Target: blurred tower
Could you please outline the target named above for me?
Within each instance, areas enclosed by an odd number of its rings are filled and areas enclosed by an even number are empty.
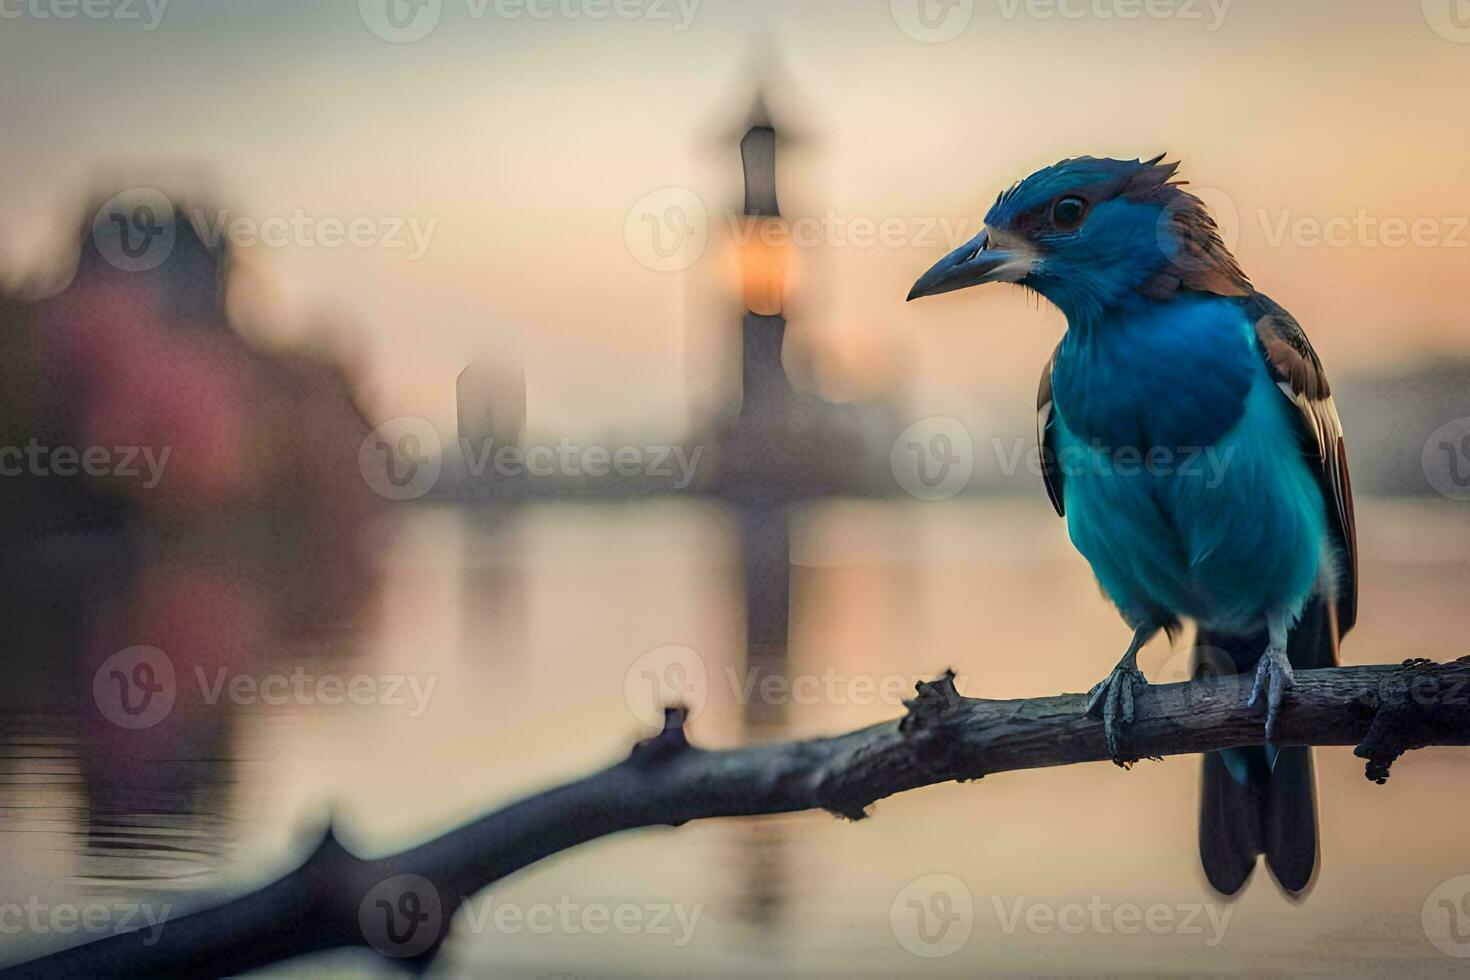
[[[457,427],[461,448],[468,446],[475,452],[481,452],[486,445],[495,448],[520,445],[526,421],[526,390],[524,370],[482,358],[467,365],[456,379]]]
[[[742,324],[742,380],[741,425],[768,431],[786,429],[790,424],[793,391],[782,361],[786,324],[783,314],[784,254],[765,234],[774,229],[779,233],[780,210],[776,190],[776,132],[759,100],[753,115],[753,124],[740,141],[744,183],[744,243],[741,252],[742,291],[746,309]]]
[[[739,142],[744,182],[743,231],[740,253],[743,312],[741,343],[741,404],[729,460],[735,472],[722,484],[736,506],[740,528],[746,628],[746,669],[758,684],[765,675],[788,675],[791,592],[789,451],[796,397],[782,361],[787,322],[783,314],[787,253],[777,193],[777,132],[758,94],[748,130]],[[762,823],[743,828],[738,847],[745,860],[741,903],[744,916],[768,928],[780,921],[788,893],[786,837],[780,828]],[[753,698],[744,707],[746,729],[758,737],[785,729],[787,705]]]
[[[794,495],[788,462],[795,396],[782,362],[786,323],[782,314],[786,259],[777,192],[776,158],[777,134],[761,98],[757,97],[749,128],[739,141],[744,183],[743,230],[740,257],[744,311],[742,318],[741,407],[730,442],[721,483],[722,492],[735,503],[740,514],[746,607],[747,643],[750,670],[785,670],[790,601],[789,500]],[[748,720],[755,727],[781,724],[780,708],[751,703]]]
[[[787,300],[793,267],[811,269],[810,248],[798,249],[778,198],[778,150],[787,158],[793,149],[811,142],[805,134],[794,135],[773,119],[759,91],[738,137],[742,170],[742,199],[735,245],[741,305],[739,343],[726,357],[740,356],[739,412],[722,420],[719,488],[723,495],[742,501],[771,503],[834,493],[870,492],[872,485],[869,461],[880,457],[864,444],[865,430],[879,420],[873,406],[832,403],[820,395],[802,368],[812,357],[810,322],[798,322],[797,350],[785,350],[792,333]],[[823,315],[805,291],[804,316]],[[803,287],[810,287],[810,276],[801,276]],[[886,473],[887,450],[880,455]],[[788,86],[782,86],[783,98],[789,98]]]

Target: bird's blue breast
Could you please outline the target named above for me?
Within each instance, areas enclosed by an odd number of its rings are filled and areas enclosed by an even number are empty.
[[[1162,615],[1191,618],[1224,632],[1248,633],[1260,627],[1267,610],[1280,607],[1295,615],[1314,587],[1326,527],[1320,493],[1296,443],[1292,405],[1277,387],[1255,345],[1254,331],[1237,300],[1184,295],[1168,303],[1141,305],[1108,322],[1071,327],[1059,351],[1052,375],[1058,456],[1069,532],[1107,593],[1131,621]]]
[[[1063,340],[1052,375],[1056,405],[1073,433],[1107,448],[1210,446],[1241,418],[1260,360],[1244,339],[1245,316],[1237,302],[1215,297],[1188,297],[1161,304],[1142,302],[1101,323],[1073,326]]]

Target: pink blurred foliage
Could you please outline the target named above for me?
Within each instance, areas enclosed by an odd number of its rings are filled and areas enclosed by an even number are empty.
[[[46,371],[55,381],[60,403],[79,446],[146,447],[157,455],[169,452],[160,483],[151,489],[136,481],[115,481],[115,487],[144,509],[180,518],[291,502],[272,498],[273,471],[281,451],[289,452],[293,435],[262,400],[274,392],[274,363],[251,352],[233,333],[169,323],[156,292],[123,273],[92,275],[49,304],[41,323],[47,349]],[[352,432],[338,429],[337,435],[351,439]]]
[[[127,579],[96,594],[84,627],[78,680],[84,690],[109,655],[137,644],[157,647],[173,662],[179,702],[157,725],[134,730],[117,727],[96,711],[86,711],[85,769],[118,789],[173,780],[159,760],[208,757],[228,729],[229,699],[202,699],[199,677],[269,672],[288,660],[341,653],[339,626],[351,623],[375,591],[378,571],[366,538],[383,515],[384,502],[365,484],[357,455],[369,432],[345,372],[334,363],[301,353],[259,350],[229,326],[220,303],[216,319],[199,322],[169,313],[166,277],[135,274],[92,262],[62,291],[29,307],[25,371],[44,378],[43,395],[14,415],[61,446],[139,447],[166,461],[156,485],[111,474],[78,476],[86,496],[121,503],[130,526],[153,543]]]

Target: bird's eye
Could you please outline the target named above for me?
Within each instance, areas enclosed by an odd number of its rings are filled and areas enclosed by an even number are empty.
[[[1079,226],[1086,213],[1087,203],[1080,197],[1072,195],[1060,198],[1054,205],[1052,213],[1053,224],[1060,229],[1071,229]]]

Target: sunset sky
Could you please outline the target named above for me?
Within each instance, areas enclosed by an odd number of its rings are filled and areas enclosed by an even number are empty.
[[[682,434],[715,385],[717,339],[733,328],[728,209],[738,190],[737,127],[752,95],[753,59],[768,51],[775,118],[801,135],[781,160],[783,213],[818,229],[818,245],[795,249],[790,289],[791,343],[811,355],[810,381],[835,397],[897,385],[906,417],[943,413],[1007,430],[1028,427],[1036,375],[1063,327],[1060,315],[1011,288],[905,306],[907,286],[951,245],[943,230],[974,229],[997,190],[1037,168],[1069,155],[1148,156],[1167,150],[1220,213],[1248,274],[1301,319],[1335,377],[1470,351],[1463,285],[1470,265],[1470,132],[1464,127],[1470,40],[1442,3],[1157,1],[1133,19],[1129,0],[960,0],[928,11],[958,36],[927,42],[910,0],[657,0],[627,0],[598,20],[599,0],[441,1],[439,19],[421,40],[392,44],[369,29],[384,0],[327,3],[170,1],[151,30],[147,5],[98,0],[108,19],[55,19],[55,0],[2,0],[0,56],[15,83],[0,91],[0,262],[7,277],[46,267],[90,192],[132,186],[202,189],[234,218],[370,219],[385,241],[396,224],[426,232],[425,248],[328,244],[308,238],[246,249],[250,288],[240,290],[241,310],[265,342],[292,341],[329,330],[360,364],[372,416],[421,415],[452,427],[455,374],[474,356],[525,363],[532,435]],[[638,202],[671,187],[703,204],[710,245],[688,270],[656,271],[640,261]],[[892,234],[864,245],[851,230],[860,218]],[[206,20],[228,9],[229,34]]]
[[[717,748],[838,733],[899,716],[915,681],[952,669],[964,695],[1010,699],[1088,691],[1115,663],[1130,634],[1052,509],[1034,456],[1036,382],[1066,323],[1032,293],[1001,285],[905,304],[915,278],[978,230],[996,194],[1037,169],[1074,155],[1176,158],[1255,284],[1300,319],[1333,379],[1358,487],[1352,563],[1362,602],[1343,665],[1460,657],[1470,628],[1470,522],[1460,464],[1470,407],[1470,0],[0,0],[0,314],[13,329],[6,440],[48,452],[56,466],[6,483],[19,542],[3,587],[14,626],[0,724],[0,859],[21,901],[77,904],[161,896],[185,905],[261,884],[331,837],[375,859],[618,759],[684,702],[693,745]],[[1089,974],[1463,976],[1444,934],[1469,906],[1470,752],[1450,746],[1407,753],[1381,787],[1347,745],[1317,750],[1322,875],[1308,904],[1258,879],[1236,905],[1217,902],[1198,865],[1198,760],[1052,766],[894,795],[859,823],[812,812],[615,835],[485,888],[473,909],[567,902],[708,907],[699,941],[671,950],[652,934],[474,930],[458,920],[439,966],[446,975],[834,976]],[[116,193],[173,206],[234,247],[229,312],[251,346],[325,351],[346,365],[371,422],[430,420],[447,442],[456,433],[456,378],[475,361],[478,404],[497,414],[525,381],[526,444],[656,449],[618,479],[596,477],[591,453],[525,479],[421,457],[413,427],[368,434],[330,371],[252,353],[234,336],[177,329],[113,277],[17,316],[11,294],[61,290],[78,245]],[[742,309],[756,295],[787,312],[785,363],[795,385],[842,402],[881,397],[893,411],[765,414],[821,424],[707,434],[737,385]],[[1016,926],[1016,901],[1043,912],[1092,905],[1230,910],[1230,936]],[[974,937],[946,963],[905,937],[917,885],[942,870],[973,900]],[[296,673],[406,680],[433,706],[269,702],[260,681]],[[740,150],[759,90],[776,124],[781,220],[743,221]],[[59,469],[63,454],[155,448],[176,460],[157,492]],[[143,655],[169,665],[163,720],[121,723],[99,690],[162,692]],[[1137,652],[1151,683],[1192,677],[1192,642],[1163,632]],[[85,938],[35,929],[0,939],[0,963]],[[673,439],[678,478],[707,496],[654,494]],[[637,781],[671,758],[673,733],[635,754]],[[347,958],[281,966],[279,976],[353,972]],[[848,799],[829,767],[806,781],[823,801]],[[834,676],[841,690],[802,703],[797,685]],[[1460,371],[1363,383],[1453,358]],[[219,701],[226,670],[262,696]],[[830,483],[887,493],[809,496]]]

